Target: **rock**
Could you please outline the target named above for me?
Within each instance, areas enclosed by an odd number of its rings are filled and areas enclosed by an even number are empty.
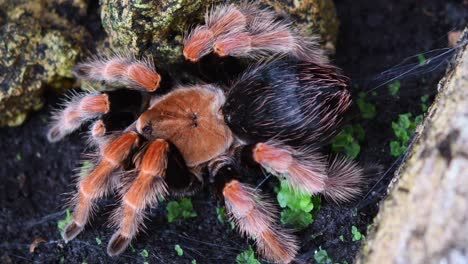
[[[157,1],[121,0],[103,0],[101,7],[101,18],[103,27],[108,34],[110,43],[113,48],[119,51],[123,50],[131,52],[138,55],[153,55],[157,61],[161,61],[164,64],[170,63],[171,64],[181,59],[183,36],[190,26],[200,23],[203,19],[205,11],[211,5],[220,1],[212,0],[165,0]]]
[[[385,200],[375,221],[374,228],[368,238],[356,263],[468,263],[468,120],[468,28],[465,28],[460,40],[457,52],[445,76],[439,83],[437,97],[426,116],[426,120],[418,127],[418,135],[413,148],[410,151],[408,160],[396,171],[396,180],[391,186],[390,195]]]
[[[339,23],[336,12],[335,6],[333,0],[293,0],[295,1],[285,0],[280,1],[272,0],[261,0],[261,2],[274,8],[276,12],[285,14],[291,17],[295,25],[303,34],[312,36],[318,34],[323,42],[323,46],[329,53],[334,54],[335,52],[335,48],[339,27]]]
[[[5,2],[0,1],[0,7],[4,15],[0,22],[0,126],[16,126],[22,124],[30,110],[39,110],[43,104],[42,93],[46,87],[62,90],[71,87],[73,83],[72,68],[80,57],[84,40],[88,34],[86,30],[53,12],[63,1],[18,1],[13,0]],[[86,5],[81,1],[72,1],[77,4],[76,8],[80,12],[86,12]]]

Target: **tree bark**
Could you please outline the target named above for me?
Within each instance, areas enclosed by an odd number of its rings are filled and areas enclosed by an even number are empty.
[[[382,205],[373,229],[357,260],[358,263],[468,263],[468,49],[466,44],[468,40],[468,31],[466,28],[460,40],[457,53],[445,76],[439,83],[439,92],[424,121],[418,129],[418,136],[407,161],[396,172],[397,181],[391,188],[390,195]]]

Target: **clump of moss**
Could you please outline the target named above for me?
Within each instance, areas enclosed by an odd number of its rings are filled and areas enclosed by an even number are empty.
[[[37,110],[42,107],[43,101],[41,96],[45,87],[50,87],[62,90],[72,87],[72,68],[78,60],[82,51],[82,44],[88,36],[86,29],[77,25],[54,12],[53,5],[55,1],[22,1],[18,2],[12,1],[7,1],[0,6],[5,13],[6,19],[0,29],[0,126],[16,126],[22,124],[30,110]]]

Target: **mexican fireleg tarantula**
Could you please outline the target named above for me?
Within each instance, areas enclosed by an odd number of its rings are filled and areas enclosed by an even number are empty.
[[[73,96],[62,110],[55,115],[48,137],[53,143],[80,127],[85,121],[94,120],[91,130],[91,140],[99,151],[98,159],[88,176],[80,178],[77,185],[78,191],[73,202],[74,207],[73,220],[65,229],[62,237],[68,242],[81,232],[91,216],[96,200],[118,187],[121,194],[121,204],[114,214],[113,220],[118,229],[108,243],[107,253],[112,256],[122,253],[141,227],[146,209],[157,204],[162,198],[172,194],[190,194],[203,182],[213,183],[240,232],[255,241],[259,253],[272,262],[287,263],[295,258],[299,246],[294,236],[277,224],[274,205],[255,188],[243,182],[247,175],[246,170],[259,165],[276,176],[287,181],[294,190],[311,194],[322,193],[325,197],[337,202],[348,201],[360,193],[365,171],[354,163],[341,158],[330,161],[318,151],[334,134],[344,114],[351,104],[350,94],[347,88],[348,79],[336,68],[329,64],[314,40],[301,37],[291,28],[291,24],[280,18],[273,12],[251,4],[218,6],[206,14],[206,24],[195,28],[186,38],[183,53],[186,59],[194,63],[210,52],[223,56],[258,58],[276,57],[252,66],[228,87],[209,84],[178,87],[163,95],[152,93],[158,89],[162,78],[156,71],[151,60],[138,60],[131,56],[117,56],[99,59],[77,65],[74,72],[78,78],[120,84],[131,90],[119,90],[102,93],[87,93]],[[132,120],[121,133],[109,133],[114,129],[125,124],[125,120]],[[118,171],[125,171],[125,177],[116,176]]]

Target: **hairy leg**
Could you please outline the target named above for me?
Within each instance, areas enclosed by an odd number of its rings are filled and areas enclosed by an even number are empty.
[[[56,142],[80,127],[86,121],[100,116],[109,112],[110,110],[110,102],[107,94],[92,93],[73,94],[70,99],[65,104],[65,108],[53,114],[51,126],[48,132],[47,137],[50,142]]]
[[[252,149],[253,160],[259,164],[269,172],[284,179],[297,191],[311,194],[322,193],[328,199],[336,203],[343,202],[349,202],[360,195],[366,184],[366,179],[370,178],[377,170],[372,167],[366,168],[360,167],[357,163],[342,157],[337,157],[328,163],[323,156],[313,151],[299,151],[283,145],[275,144],[271,143],[258,143]]]
[[[125,250],[140,228],[144,218],[144,212],[147,207],[153,206],[158,203],[161,199],[168,195],[168,188],[164,179],[166,172],[169,144],[163,140],[159,139],[152,142],[146,150],[137,168],[137,176],[129,185],[128,189],[126,189],[122,197],[121,207],[115,213],[113,219],[118,228],[112,237],[108,245],[107,250],[108,254],[112,256],[118,255]]]
[[[74,67],[74,73],[76,77],[96,81],[104,81],[110,83],[121,83],[129,87],[129,88],[152,92],[159,88],[161,76],[157,73],[153,63],[150,59],[139,60],[131,56],[115,56],[107,58],[103,57],[92,60],[85,63],[80,63]]]
[[[205,25],[199,26],[194,29],[185,40],[184,55],[190,61],[195,62],[212,51],[220,56],[251,57],[255,58],[280,54],[287,54],[300,60],[309,61],[319,64],[324,64],[328,61],[316,38],[306,38],[301,36],[293,29],[292,24],[278,18],[277,14],[271,10],[260,8],[256,3],[243,3],[239,5],[221,5],[208,12],[205,18]]]
[[[295,257],[299,248],[298,243],[293,235],[288,231],[282,228],[276,223],[275,218],[277,212],[273,205],[255,189],[236,180],[231,180],[223,187],[223,194],[227,210],[241,233],[251,239],[255,240],[257,248],[261,255],[271,261],[278,263],[290,263]]]
[[[65,241],[68,241],[74,238],[83,230],[85,225],[88,221],[92,212],[95,200],[105,195],[110,191],[112,184],[112,175],[115,170],[119,168],[129,155],[132,149],[138,145],[139,141],[139,136],[134,132],[126,132],[117,138],[109,142],[109,144],[102,149],[102,158],[86,178],[80,179],[77,185],[78,187],[78,192],[73,201],[75,205],[73,216],[73,221],[67,225],[62,235]]]

